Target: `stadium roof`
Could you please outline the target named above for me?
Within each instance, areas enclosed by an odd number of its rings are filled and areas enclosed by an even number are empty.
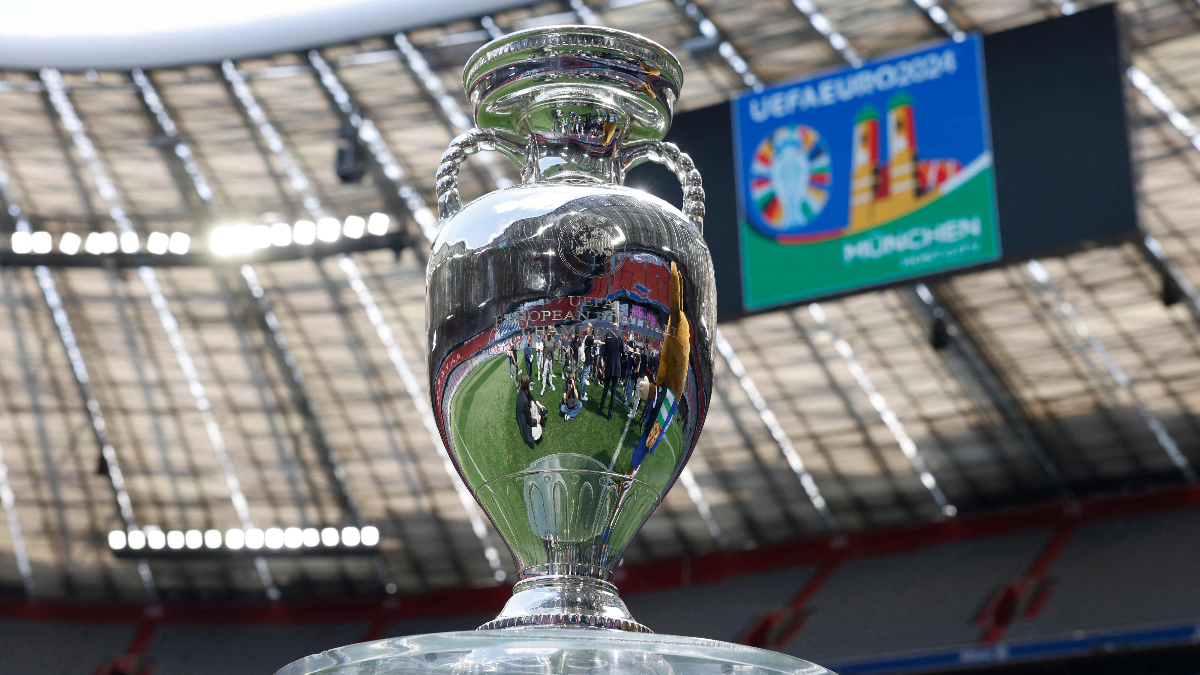
[[[536,25],[587,21],[642,33],[675,51],[686,69],[683,109],[717,103],[760,81],[768,83],[971,30],[995,31],[1090,6],[1032,0],[922,0],[766,1],[578,0],[540,3],[434,26],[268,57],[143,71],[0,71],[0,195],[7,210],[0,231],[112,231],[207,233],[213,225],[389,213],[398,249],[230,266],[0,268],[0,450],[0,495],[9,527],[0,527],[0,586],[14,594],[97,600],[317,597],[496,583],[512,562],[486,552],[498,543],[446,470],[414,398],[424,395],[422,244],[439,156],[462,126],[461,67],[470,53],[497,34]],[[1143,226],[1153,239],[785,311],[725,323],[712,411],[686,481],[670,493],[628,552],[629,558],[650,559],[882,525],[910,524],[1008,505],[1182,483],[1200,458],[1200,309],[1188,279],[1200,279],[1200,136],[1194,124],[1200,109],[1200,6],[1181,0],[1122,1],[1131,46],[1130,97]],[[106,536],[133,523],[170,530],[374,524],[382,531],[381,557],[325,556],[136,562],[111,555]],[[361,184],[341,184],[331,170],[338,132],[357,112],[373,123],[386,150]],[[468,199],[518,176],[510,167],[473,161],[460,183]],[[934,310],[943,316],[950,339],[943,350],[931,346]]]

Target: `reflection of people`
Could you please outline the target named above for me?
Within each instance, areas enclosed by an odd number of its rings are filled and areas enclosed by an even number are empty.
[[[589,377],[592,371],[595,359],[594,344],[594,339],[592,335],[591,327],[586,328],[586,335],[583,341],[583,372],[581,381],[582,401],[588,401],[587,388]]]
[[[643,373],[634,388],[633,395],[628,416],[631,419],[636,416],[639,405],[642,400],[647,400],[651,397],[653,388],[648,378]]]
[[[577,329],[572,334],[569,346],[568,355],[570,362],[570,368],[573,373],[579,371],[579,364],[581,356],[581,340]]]
[[[528,375],[521,376],[515,411],[518,427],[524,442],[532,448],[541,440],[543,430],[545,407],[540,404],[531,393],[531,381]]]
[[[627,343],[623,363],[623,376],[624,382],[623,399],[626,405],[631,405],[631,399],[635,392],[637,376],[638,352],[637,347]]]
[[[616,388],[622,373],[622,356],[624,349],[623,341],[613,331],[608,331],[603,343],[602,352],[604,367],[604,387],[598,411],[603,414],[604,402],[607,398],[609,406],[607,416],[610,420],[617,393]]]
[[[510,375],[514,382],[514,386],[519,387],[518,373],[519,374],[518,364],[515,351],[516,350],[515,343],[510,345],[510,347],[507,352]]]
[[[526,374],[532,378],[534,376],[533,367],[533,352],[532,343],[534,339],[532,333],[527,331],[523,341],[524,348],[523,348],[526,365]]]
[[[564,385],[564,391],[560,401],[560,410],[564,416],[565,421],[570,421],[574,419],[582,409],[582,403],[579,399],[579,395],[575,380],[573,373],[567,373]]]
[[[540,394],[544,394],[548,383],[549,383],[551,390],[557,389],[553,383],[554,379],[553,362],[554,342],[553,328],[551,332],[543,337],[540,332],[536,343],[536,347],[538,366],[538,376],[542,385]]]

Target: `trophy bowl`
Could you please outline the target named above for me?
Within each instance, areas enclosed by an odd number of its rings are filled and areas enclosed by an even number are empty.
[[[626,547],[678,477],[699,437],[711,394],[715,293],[710,255],[701,234],[703,194],[698,173],[683,153],[663,142],[681,81],[679,65],[666,49],[640,37],[609,29],[553,26],[515,33],[483,47],[468,62],[463,80],[481,128],[457,139],[444,157],[438,185],[442,224],[432,247],[426,276],[430,391],[442,439],[461,476],[510,549],[520,575],[511,602],[485,629],[537,625],[602,627],[646,632],[629,614],[609,580]],[[496,149],[520,164],[524,181],[460,207],[456,187],[456,168],[470,151]],[[647,159],[668,162],[688,188],[688,214],[657,198],[620,184],[629,167]]]
[[[428,634],[353,645],[304,658],[279,671],[279,675],[520,673],[524,674],[819,675],[829,672],[817,665],[768,651],[697,638],[655,634],[632,617],[610,580],[623,552],[679,476],[699,438],[710,402],[716,320],[713,267],[702,233],[704,209],[700,175],[685,153],[663,141],[682,82],[680,64],[665,48],[632,33],[586,26],[550,26],[514,33],[483,46],[465,65],[464,84],[478,127],[452,141],[436,174],[441,227],[431,247],[427,271],[427,340],[430,395],[442,441],[459,474],[506,543],[518,568],[518,580],[502,613],[473,632]],[[523,181],[461,205],[457,172],[470,153],[496,151],[518,164]],[[676,174],[683,188],[683,210],[622,184],[627,170],[644,161],[660,161]]]

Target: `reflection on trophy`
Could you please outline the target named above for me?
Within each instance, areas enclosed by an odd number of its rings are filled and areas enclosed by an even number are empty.
[[[682,82],[681,68],[672,54],[649,40],[615,30],[577,26],[534,29],[510,35],[479,49],[465,67],[464,81],[479,127],[453,142],[437,175],[442,226],[429,258],[427,310],[431,392],[441,435],[463,478],[513,552],[520,578],[504,611],[483,629],[536,625],[598,627],[649,632],[630,616],[610,580],[624,550],[678,477],[699,437],[711,392],[715,297],[711,260],[702,236],[703,196],[699,175],[686,155],[663,141]],[[471,152],[498,151],[521,166],[524,183],[490,193],[463,207],[457,192],[457,169]],[[676,173],[684,187],[684,211],[622,183],[627,170],[644,161],[661,161]],[[563,383],[561,390],[532,387],[539,379]]]

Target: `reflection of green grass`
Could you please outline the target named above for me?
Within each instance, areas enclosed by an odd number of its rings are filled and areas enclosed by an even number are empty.
[[[572,422],[565,422],[559,411],[563,382],[560,376],[555,379],[556,391],[547,388],[545,395],[539,395],[540,383],[533,388],[534,394],[548,410],[542,442],[531,449],[522,440],[515,420],[516,388],[509,374],[507,357],[499,356],[477,366],[461,383],[453,398],[451,420],[454,441],[462,467],[469,481],[477,486],[489,480],[525,469],[537,458],[556,453],[572,453],[590,456],[608,467],[626,426],[628,409],[618,400],[613,407],[613,419],[609,420],[599,414],[598,405],[603,390],[600,384],[590,380],[583,410]],[[636,478],[661,490],[672,475],[683,444],[679,423],[673,423],[658,450],[644,461]],[[640,423],[646,406],[643,401],[638,415],[629,425],[613,468],[614,472],[628,472],[632,455],[640,434]],[[561,366],[556,363],[555,374],[560,375]]]

